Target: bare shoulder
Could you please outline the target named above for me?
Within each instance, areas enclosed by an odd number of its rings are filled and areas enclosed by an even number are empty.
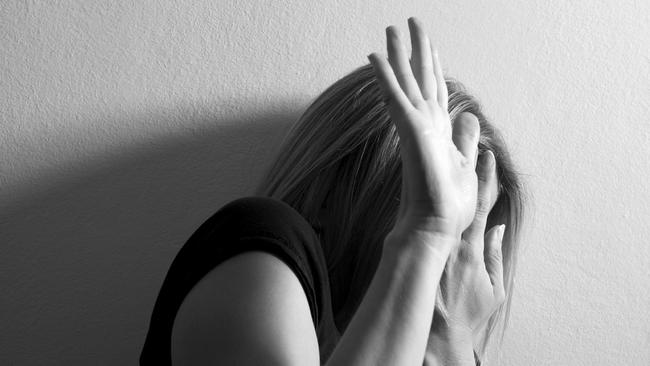
[[[296,275],[283,261],[271,254],[260,251],[249,251],[237,255],[220,264],[207,274],[186,297],[175,318],[172,335],[172,357],[174,365],[234,364],[239,365],[319,365],[319,347],[306,295]]]

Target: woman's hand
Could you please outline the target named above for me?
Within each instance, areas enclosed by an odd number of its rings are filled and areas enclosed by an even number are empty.
[[[448,109],[448,93],[437,52],[432,50],[432,46],[419,21],[409,17],[409,25],[412,47],[412,57],[410,62],[400,33],[394,26],[386,28],[388,60],[374,53],[368,55],[388,103],[388,110],[399,135],[402,161],[402,194],[396,226],[397,231],[414,231],[441,236],[457,243],[462,232],[471,223],[476,207],[477,178],[475,170],[479,132],[478,120],[472,114],[463,114],[454,124],[452,131]]]
[[[444,309],[449,316],[446,322],[439,312],[435,311],[426,355],[449,362],[460,359],[472,359],[472,338],[505,300],[505,296],[501,247],[504,225],[494,226],[485,234],[488,214],[496,202],[498,191],[498,184],[496,176],[495,159],[491,150],[480,155],[477,168],[479,181],[476,215],[471,225],[463,233],[460,245],[451,251],[440,282]]]

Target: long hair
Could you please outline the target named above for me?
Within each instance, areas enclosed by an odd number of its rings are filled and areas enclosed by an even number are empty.
[[[255,190],[255,195],[275,198],[285,202],[302,214],[318,233],[326,260],[331,284],[332,302],[336,325],[342,333],[363,297],[373,277],[381,255],[383,241],[396,222],[400,197],[402,169],[400,154],[399,136],[387,110],[386,104],[372,65],[367,64],[356,69],[336,82],[315,98],[289,130]],[[455,79],[445,77],[449,93],[449,111],[452,122],[461,112],[470,112],[478,118],[480,125],[479,151],[490,150],[494,153],[499,184],[499,196],[488,217],[487,228],[500,224],[507,224],[502,246],[506,300],[490,318],[482,335],[477,353],[483,358],[490,338],[500,322],[501,326],[501,341],[509,316],[525,199],[520,177],[514,167],[501,134],[485,117],[477,100],[466,92],[465,87]],[[317,220],[321,206],[333,214],[326,227]],[[440,290],[435,308],[440,308]]]

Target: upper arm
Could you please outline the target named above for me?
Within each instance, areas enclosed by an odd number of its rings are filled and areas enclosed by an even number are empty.
[[[172,334],[172,354],[173,364],[180,365],[209,364],[232,365],[319,365],[319,347],[306,295],[296,275],[283,261],[271,254],[260,251],[248,251],[230,258],[214,268],[196,284],[184,300],[175,319]]]

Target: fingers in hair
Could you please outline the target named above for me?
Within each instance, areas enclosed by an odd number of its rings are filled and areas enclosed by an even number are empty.
[[[482,258],[484,250],[484,240],[485,230],[489,213],[492,209],[496,201],[498,186],[494,156],[492,152],[488,150],[479,156],[479,161],[477,165],[478,186],[477,199],[477,205],[474,219],[468,228],[464,231],[462,235],[466,242],[470,243],[473,256],[478,258]]]
[[[502,248],[503,234],[505,229],[505,225],[498,225],[491,228],[489,232],[486,235],[485,258],[485,264],[488,275],[492,284],[495,298],[498,303],[502,303],[505,299],[505,293],[503,273],[503,263]]]

